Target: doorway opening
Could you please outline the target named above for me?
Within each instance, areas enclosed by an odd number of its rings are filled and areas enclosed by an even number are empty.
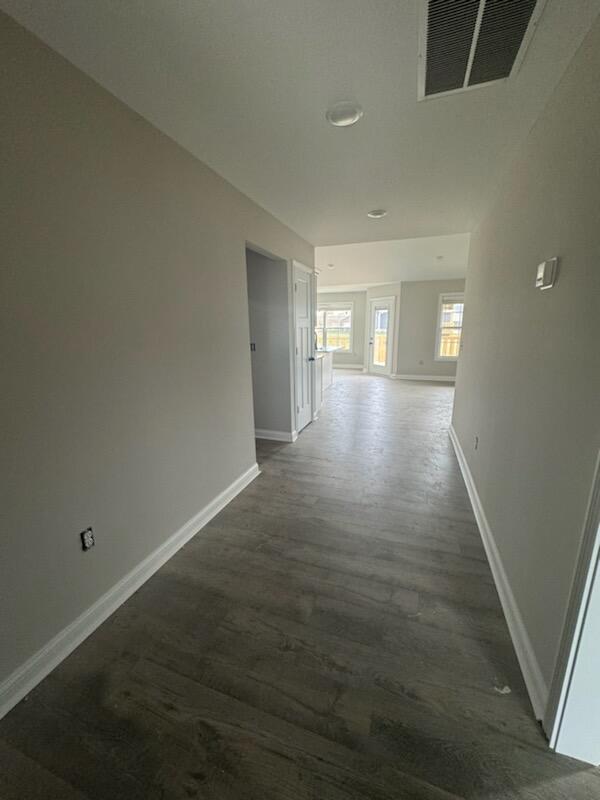
[[[249,321],[249,337],[252,377],[255,438],[287,442],[295,441],[299,433],[313,418],[314,307],[313,298],[313,272],[297,262],[289,262],[247,243],[246,256]]]

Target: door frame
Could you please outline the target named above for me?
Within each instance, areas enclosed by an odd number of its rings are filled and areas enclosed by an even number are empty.
[[[291,433],[286,441],[296,441],[297,437],[296,414],[295,372],[296,368],[295,357],[295,314],[294,291],[294,261],[277,254],[249,240],[245,240],[244,253],[249,250],[277,262],[281,262],[282,266],[286,271],[287,281],[288,325],[288,350],[289,356],[288,361],[290,394],[289,398],[290,420]],[[252,357],[249,351],[249,360]],[[305,265],[301,264],[306,270]]]
[[[368,306],[366,316],[366,335],[365,342],[366,364],[366,371],[371,374],[383,375],[389,377],[394,374],[395,342],[396,314],[396,295],[384,295],[386,296],[371,297],[367,299]],[[388,335],[389,366],[384,368],[373,367],[371,363],[371,334],[373,315],[373,304],[384,301],[390,303],[390,307]]]
[[[315,363],[315,340],[314,333],[316,321],[316,310],[315,306],[316,290],[316,281],[314,269],[293,258],[289,263],[289,295],[291,311],[290,318],[291,333],[290,338],[290,365],[292,385],[292,418],[294,422],[292,437],[294,442],[297,438],[299,433],[298,426],[297,370],[296,315],[295,289],[296,277],[296,269],[300,270],[308,275],[309,286],[308,295],[310,304],[309,319],[310,332],[309,341],[309,359],[313,359],[309,363],[309,376],[310,418],[307,425],[314,421],[315,397],[315,377],[314,373]]]
[[[317,292],[318,288],[318,279],[321,272],[316,266],[312,273],[312,328],[313,358],[316,354],[316,332],[317,312],[318,296]],[[322,404],[322,398],[317,399],[317,380],[316,376],[317,372],[317,362],[315,358],[315,361],[311,362],[312,366],[312,422],[317,421]]]
[[[578,672],[578,661],[584,660],[583,667],[589,666],[589,656],[581,655],[580,648],[585,638],[589,641],[590,634],[586,632],[587,613],[593,593],[600,585],[600,451],[597,460],[584,523],[579,554],[569,602],[543,723],[551,748],[559,753],[586,761],[592,757],[590,748],[584,748],[587,752],[581,752],[581,731],[579,725],[573,724],[573,714],[567,716],[571,693],[582,688]],[[597,742],[600,730],[594,729],[585,735]],[[597,760],[599,748],[595,747],[593,757]],[[584,725],[591,723],[588,719],[583,721]]]

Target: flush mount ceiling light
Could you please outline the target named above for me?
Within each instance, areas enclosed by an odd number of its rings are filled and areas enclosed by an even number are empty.
[[[363,111],[361,106],[350,101],[341,101],[331,106],[326,113],[326,118],[329,123],[337,127],[347,127],[355,124],[363,115]]]
[[[336,266],[332,263],[328,263],[327,265],[328,269],[333,270],[335,267]]]
[[[388,212],[384,209],[375,209],[368,212],[367,216],[372,219],[380,219],[386,216]]]

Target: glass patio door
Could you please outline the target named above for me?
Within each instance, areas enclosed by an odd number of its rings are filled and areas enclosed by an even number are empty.
[[[392,371],[393,341],[393,332],[395,297],[372,299],[370,303],[369,359],[369,371],[389,375]]]

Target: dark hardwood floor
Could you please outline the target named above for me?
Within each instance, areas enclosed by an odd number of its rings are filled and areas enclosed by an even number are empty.
[[[262,474],[0,723],[0,799],[5,800],[89,800],[203,798],[258,800],[377,800],[477,798],[600,799],[600,774],[582,764],[551,753],[533,716],[460,473],[447,435],[453,392],[451,386],[393,381],[356,374],[338,374],[319,421],[306,429],[295,444],[257,443]]]

